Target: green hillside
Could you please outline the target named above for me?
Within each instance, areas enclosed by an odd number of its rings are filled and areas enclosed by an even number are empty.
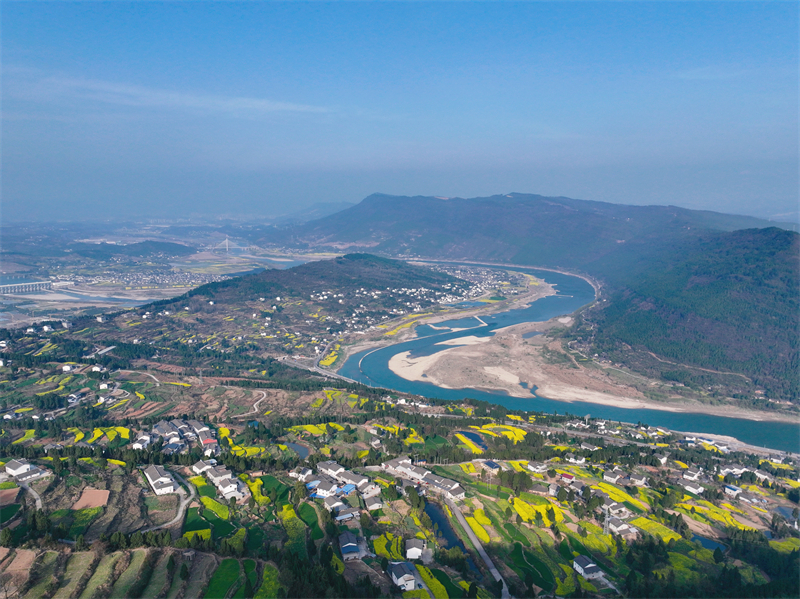
[[[616,279],[614,291],[603,309],[593,310],[587,317],[598,325],[594,338],[595,351],[614,353],[624,343],[682,363],[745,374],[773,396],[800,397],[798,377],[798,317],[799,313],[797,258],[800,247],[800,235],[770,227],[706,236],[682,247],[682,252],[663,252],[652,260],[649,272]]]

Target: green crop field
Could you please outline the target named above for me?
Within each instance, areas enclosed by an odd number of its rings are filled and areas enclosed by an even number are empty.
[[[54,594],[52,599],[68,599],[73,596],[79,581],[93,560],[94,553],[90,551],[73,553],[69,558],[66,564],[66,568],[62,577],[61,585]]]
[[[154,566],[152,574],[148,583],[141,595],[144,598],[157,597],[167,584],[169,576],[168,566],[169,558],[172,552],[164,551]],[[176,567],[176,571],[179,569]]]
[[[45,592],[50,583],[55,572],[55,568],[58,552],[52,551],[47,551],[41,559],[36,569],[37,575],[36,577],[37,583],[29,589],[23,599],[38,599],[45,596]]]
[[[255,594],[254,599],[277,599],[278,592],[281,587],[278,581],[278,570],[273,566],[266,564],[263,572],[261,585]]]
[[[14,517],[21,507],[21,504],[12,504],[8,505],[0,506],[0,524],[2,524]]]
[[[222,562],[213,575],[210,581],[207,589],[204,595],[204,599],[223,599],[227,597],[233,585],[237,583],[240,577],[240,565],[237,559],[231,558],[225,558]]]
[[[114,567],[122,554],[120,553],[106,554],[99,563],[93,574],[87,583],[83,591],[78,599],[92,599],[100,586],[108,583],[113,572]]]
[[[311,529],[312,539],[315,540],[324,538],[324,532],[319,528],[317,512],[314,507],[307,503],[303,503],[300,507],[298,514],[305,524]]]
[[[258,582],[258,575],[255,561],[251,559],[247,559],[243,561],[244,576],[249,580],[251,589],[255,590]],[[242,583],[234,594],[232,599],[249,599],[253,596],[246,593],[247,589],[244,579],[242,579]]]
[[[142,566],[145,560],[147,553],[145,549],[136,550],[131,553],[131,560],[128,567],[118,578],[113,587],[110,597],[113,599],[124,599],[128,594],[129,589],[134,583],[138,577]]]

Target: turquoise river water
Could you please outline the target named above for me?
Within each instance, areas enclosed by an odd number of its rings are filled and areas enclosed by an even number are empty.
[[[410,381],[396,375],[387,366],[392,356],[408,351],[414,356],[429,355],[447,348],[434,345],[442,341],[473,335],[480,337],[493,335],[497,329],[525,322],[537,322],[572,313],[593,300],[595,296],[593,287],[582,278],[555,272],[513,267],[514,271],[529,273],[555,286],[558,294],[537,300],[527,308],[515,309],[480,317],[484,324],[472,317],[437,323],[437,330],[425,325],[417,326],[417,339],[352,355],[339,370],[339,374],[369,385],[427,397],[458,401],[468,397],[501,405],[510,409],[554,413],[569,413],[579,416],[589,414],[595,418],[634,423],[641,422],[680,431],[727,435],[749,444],[779,450],[796,452],[800,450],[800,427],[793,423],[748,420],[708,414],[647,409],[628,409],[587,402],[565,402],[539,397],[532,387],[529,397],[511,397],[502,392],[473,389],[445,389],[426,382]],[[451,329],[468,327],[458,331]]]

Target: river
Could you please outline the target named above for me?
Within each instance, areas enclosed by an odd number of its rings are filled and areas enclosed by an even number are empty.
[[[443,341],[474,335],[478,337],[493,336],[496,329],[526,322],[539,322],[570,314],[594,300],[595,294],[593,287],[583,278],[567,274],[528,268],[509,267],[509,269],[530,274],[555,286],[557,294],[537,300],[526,308],[515,309],[479,317],[486,325],[474,318],[462,318],[436,324],[436,329],[426,325],[417,326],[417,339],[377,349],[363,351],[350,356],[337,373],[369,385],[432,398],[460,401],[467,397],[501,405],[510,409],[551,413],[569,413],[579,416],[589,414],[595,418],[634,423],[641,422],[674,430],[730,436],[748,444],[779,450],[800,452],[800,429],[796,424],[771,421],[756,421],[699,413],[683,413],[652,409],[628,409],[587,402],[565,402],[539,397],[532,388],[530,397],[511,397],[502,392],[473,389],[445,389],[426,382],[409,381],[393,373],[387,365],[394,355],[408,351],[413,356],[429,355],[447,348],[434,345]],[[499,269],[498,265],[475,265]]]

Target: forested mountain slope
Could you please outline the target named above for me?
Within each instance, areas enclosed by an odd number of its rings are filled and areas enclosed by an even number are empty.
[[[744,230],[721,234],[710,234],[653,257],[648,271],[614,279],[614,290],[602,309],[594,310],[587,315],[597,325],[594,340],[595,350],[612,352],[624,343],[682,363],[746,374],[773,396],[796,398],[800,395],[798,345],[798,316],[800,309],[798,290],[798,256],[800,252],[800,236],[792,232],[771,228]]]

